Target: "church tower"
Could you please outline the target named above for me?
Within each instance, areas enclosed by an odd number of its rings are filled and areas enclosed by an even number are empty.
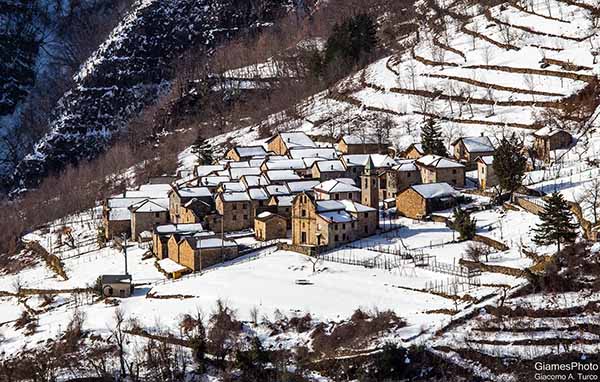
[[[369,154],[369,159],[364,169],[363,175],[361,175],[361,203],[367,206],[378,209],[379,205],[379,191],[378,176],[377,176],[374,164],[370,155]]]

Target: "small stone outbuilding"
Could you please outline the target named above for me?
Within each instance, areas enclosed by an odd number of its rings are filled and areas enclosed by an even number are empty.
[[[282,216],[266,211],[261,213],[255,218],[254,227],[256,240],[267,241],[280,238],[285,238],[287,233],[287,219]]]

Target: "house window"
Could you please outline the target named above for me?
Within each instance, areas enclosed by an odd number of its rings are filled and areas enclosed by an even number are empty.
[[[342,237],[342,238],[345,242],[346,238],[346,234],[344,233]]]
[[[349,200],[354,199],[352,197],[352,193],[348,193],[348,199],[351,199]]]
[[[339,200],[339,194],[334,194],[334,198],[335,200]]]
[[[346,228],[345,224],[342,224],[342,229],[345,229]]]
[[[307,213],[307,212],[304,208],[301,213],[302,218],[303,217],[306,217]]]
[[[264,206],[264,201],[262,200],[259,201],[259,206],[262,206],[260,207]]]
[[[236,203],[232,203],[232,208],[233,210],[237,210],[237,204]]]
[[[351,224],[351,228],[355,228],[355,222],[352,222]]]
[[[335,230],[338,230],[338,224],[335,224],[334,227]]]
[[[453,174],[456,174],[456,169],[453,169]]]
[[[368,187],[368,181],[366,178],[364,181],[364,187]]]
[[[155,217],[158,218],[160,217],[160,213],[159,212],[155,212]]]
[[[368,234],[368,226],[364,226],[364,230],[365,234]]]
[[[306,243],[307,239],[307,237],[306,232],[301,232],[301,243]]]
[[[235,221],[237,220],[237,215],[233,214],[232,216],[232,220]]]
[[[247,204],[243,204],[242,207],[243,209],[247,209]]]
[[[368,212],[365,212],[364,215],[365,218],[368,218]]]
[[[243,215],[243,219],[246,220],[248,220],[248,215]]]
[[[340,236],[336,235],[335,234],[334,239],[335,242],[339,241],[339,237]]]

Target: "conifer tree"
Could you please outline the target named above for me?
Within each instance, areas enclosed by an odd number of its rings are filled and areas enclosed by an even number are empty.
[[[452,224],[452,228],[458,232],[460,240],[469,240],[473,238],[476,232],[476,222],[473,218],[472,220],[469,212],[465,210],[458,208],[454,208],[454,220]]]
[[[191,148],[191,152],[197,157],[197,161],[199,165],[211,164],[213,161],[213,148],[200,133],[193,143]]]
[[[498,147],[495,152],[493,164],[494,173],[497,177],[500,187],[512,194],[521,186],[526,167],[527,160],[523,154],[523,145],[522,141],[518,139],[514,133],[509,137],[503,137]]]
[[[536,228],[532,229],[535,233],[533,240],[537,245],[547,245],[556,244],[559,252],[562,243],[573,243],[577,236],[576,230],[578,225],[572,222],[573,216],[568,204],[560,193],[555,192],[548,198],[543,212],[539,216],[541,221]]]
[[[448,153],[443,141],[441,133],[433,118],[428,118],[424,123],[421,128],[421,140],[422,148],[425,154],[432,154],[447,157]]]

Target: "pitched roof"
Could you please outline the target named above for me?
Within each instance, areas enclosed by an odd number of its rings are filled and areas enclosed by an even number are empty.
[[[250,201],[250,197],[247,192],[223,192],[218,194],[225,202],[245,202]]]
[[[238,181],[239,182],[226,182],[222,183],[219,187],[223,189],[225,191],[237,192],[241,192],[246,190],[246,186],[243,183]]]
[[[191,237],[186,239],[190,244],[193,248],[200,249],[205,249],[225,247],[236,247],[238,246],[236,242],[232,240],[226,240],[228,239],[223,240],[220,238],[209,238]]]
[[[212,193],[210,191],[207,187],[184,187],[176,189],[176,191],[180,197],[185,198],[193,198],[208,197],[212,197]]]
[[[325,220],[332,223],[346,223],[351,222],[356,219],[345,210],[339,210],[335,211],[330,211],[318,213],[319,216]]]
[[[224,167],[223,165],[199,165],[201,166],[196,166],[194,170],[194,174],[197,176],[205,176],[217,171],[221,171],[225,168]]]
[[[277,218],[285,220],[285,218],[277,214],[272,213],[268,211],[264,211],[256,216],[256,219],[263,221],[269,220],[273,218]]]
[[[125,283],[131,283],[132,276],[128,274],[126,275],[102,275],[101,278],[101,284]]]
[[[399,171],[408,172],[412,171],[416,171],[418,170],[415,163],[415,160],[409,160],[411,159],[407,160],[400,160],[397,165],[393,167],[394,170]]]
[[[365,134],[361,135],[352,134],[348,135],[343,135],[337,142],[343,141],[347,144],[351,145],[360,144],[377,144],[381,143],[383,145],[387,145],[386,141],[379,142],[378,138],[374,135],[369,135]]]
[[[493,145],[489,137],[485,136],[476,136],[472,137],[462,137],[456,140],[452,143],[452,147],[453,146],[457,145],[461,140],[466,150],[471,153],[476,152],[492,152],[495,150]]]
[[[550,137],[562,132],[569,134],[571,134],[569,132],[563,129],[560,129],[549,126],[546,126],[534,132],[533,135],[537,137]]]
[[[231,178],[236,180],[240,178],[241,176],[246,175],[260,175],[261,171],[259,167],[251,167],[247,168],[230,168],[229,170],[229,174]]]
[[[271,181],[294,180],[300,180],[301,178],[299,175],[292,170],[269,170],[264,173],[264,175]]]
[[[249,194],[251,200],[267,200],[269,197],[266,192],[263,188],[252,188],[248,190],[248,194]]]
[[[345,210],[345,206],[341,201],[333,200],[317,200],[315,203],[317,212],[333,211],[338,210]]]
[[[442,168],[464,168],[464,165],[453,160],[437,155],[430,154],[420,158],[416,160],[417,163],[426,167],[431,167],[439,169]]]
[[[335,159],[337,160],[327,160],[316,162],[312,165],[317,167],[320,172],[343,172],[347,170],[342,162],[342,161]]]
[[[188,233],[190,234],[203,231],[203,226],[199,223],[183,223],[179,224],[172,224],[160,225],[154,228],[155,232],[160,235],[181,234]]]
[[[288,159],[286,160],[282,160],[268,161],[263,164],[269,170],[275,170],[290,169],[295,170],[308,168],[302,159]]]
[[[494,156],[479,156],[476,160],[483,163],[487,166],[489,166],[493,164]]]
[[[224,182],[228,182],[232,179],[228,176],[207,176],[199,179],[199,185],[209,187],[215,187],[219,185]]]
[[[452,197],[456,196],[460,193],[455,190],[452,186],[447,183],[429,183],[427,184],[418,184],[410,186],[410,187],[426,199],[440,198],[447,197]]]
[[[256,187],[269,184],[265,180],[262,176],[256,175],[245,175],[240,178],[241,183],[242,182],[246,182],[244,183],[249,187]]]
[[[310,137],[303,132],[280,132],[275,136],[270,138],[267,143],[271,141],[278,136],[280,136],[285,145],[289,149],[296,147],[316,147],[316,145]]]
[[[289,151],[289,156],[293,159],[316,158],[330,159],[334,159],[338,157],[337,153],[335,149],[330,147],[320,147],[318,148],[303,148],[293,149]]]
[[[341,200],[340,202],[345,206],[345,210],[349,212],[356,212],[354,213],[363,212],[367,212],[376,211],[376,209],[356,202],[351,200]]]
[[[318,184],[313,187],[317,191],[328,193],[345,192],[360,192],[361,189],[345,182],[341,181],[337,179],[332,179]]]
[[[291,207],[291,206],[293,202],[294,196],[290,195],[276,195],[272,196],[276,202],[277,206],[282,207]]]
[[[411,149],[415,149],[418,153],[424,155],[425,153],[424,151],[421,143],[412,143],[406,150],[406,152],[410,151]]]
[[[234,149],[237,154],[241,157],[262,157],[266,156],[267,152],[264,148],[263,146],[236,146]]]
[[[373,164],[374,168],[388,168],[394,166],[396,163],[393,158],[383,154],[347,154],[340,157],[348,167],[359,166],[366,166],[369,161],[371,160]]]
[[[269,186],[265,186],[265,189],[269,195],[273,196],[274,195],[287,195],[291,194],[289,188],[285,185],[267,185]]]
[[[299,181],[291,181],[286,183],[287,186],[291,193],[299,193],[301,192],[310,190],[318,184],[319,184],[319,180],[301,180]]]
[[[131,211],[135,213],[147,213],[164,212],[168,211],[168,208],[153,201],[148,199],[130,207]]]

